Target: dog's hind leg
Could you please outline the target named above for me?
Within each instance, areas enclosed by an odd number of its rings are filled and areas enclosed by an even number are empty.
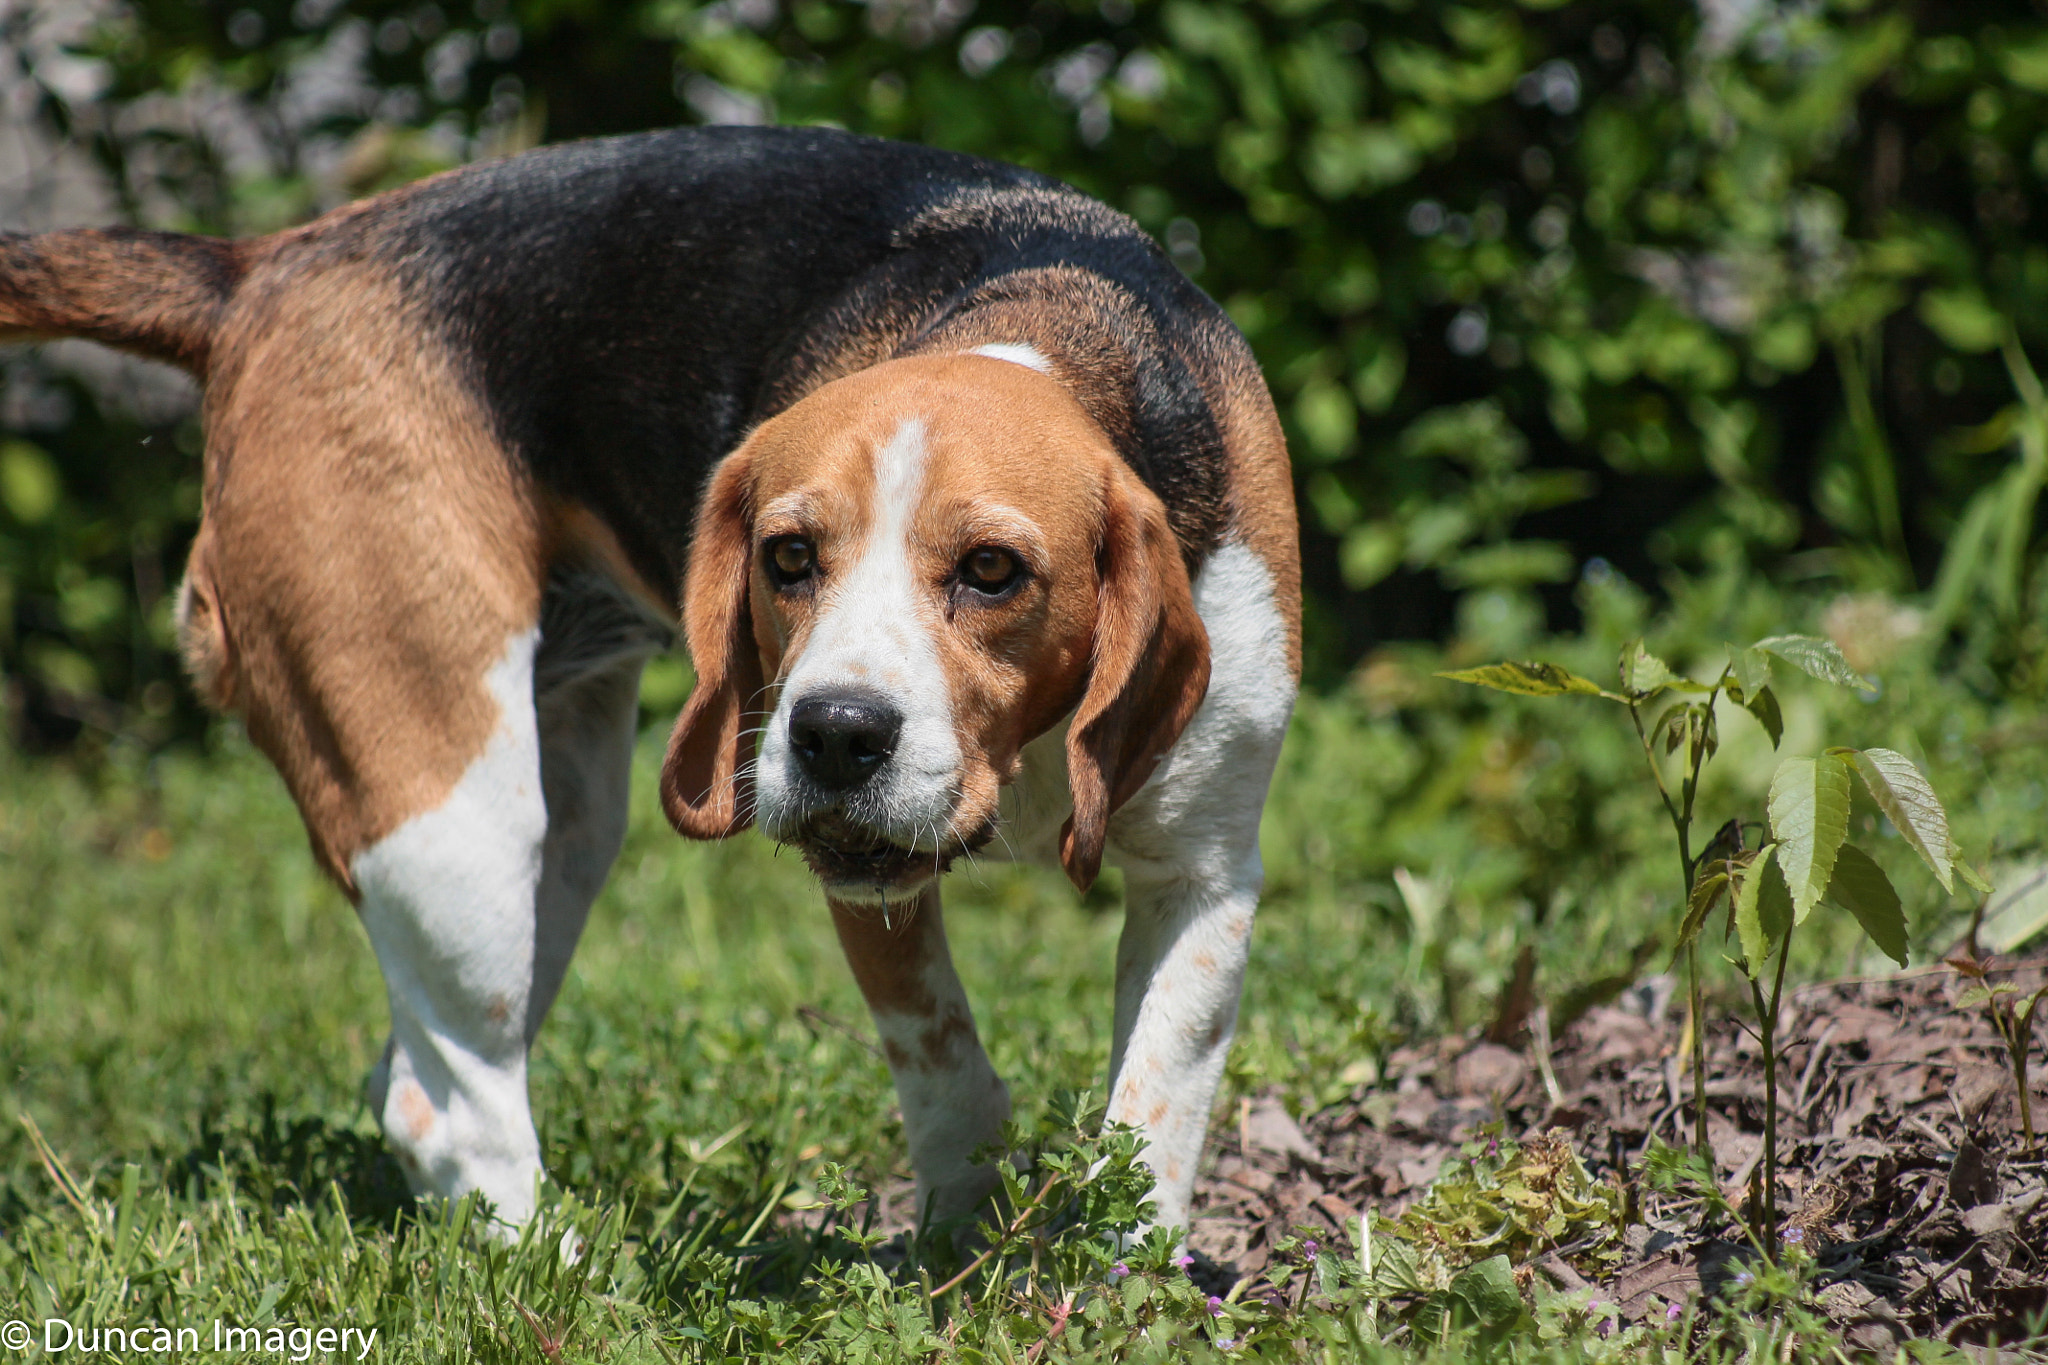
[[[533,687],[539,723],[541,774],[548,819],[536,905],[533,978],[526,1006],[525,1036],[530,1046],[557,995],[590,910],[621,847],[627,827],[632,751],[637,728],[639,679],[645,660],[670,642],[673,628],[605,573],[586,568],[559,568],[550,576],[542,611],[542,634]]]
[[[551,727],[536,700],[536,677],[548,668],[542,606],[554,536],[542,501],[434,332],[394,281],[367,264],[327,263],[278,287],[253,275],[221,330],[207,396],[206,503],[182,601],[187,654],[209,699],[243,714],[251,737],[276,764],[302,814],[317,858],[355,902],[387,982],[392,1039],[369,1087],[373,1107],[416,1190],[449,1198],[480,1191],[509,1225],[530,1216],[542,1167],[526,1091],[527,1043],[556,986],[595,877],[581,846],[615,847],[616,834],[580,841],[549,820],[550,767],[560,788],[569,765],[549,761],[550,735],[565,741],[576,726]],[[599,767],[621,763],[622,681],[608,692]]]
[[[489,678],[501,704],[500,730],[441,807],[412,819],[354,861],[363,917],[378,951],[391,994],[393,1037],[372,1095],[391,1141],[424,1187],[447,1195],[478,1189],[495,1201],[501,1221],[524,1221],[540,1169],[526,1093],[526,1055],[563,982],[588,914],[624,839],[641,664],[666,638],[666,630],[596,574],[558,572],[550,578],[538,637],[520,637]]]
[[[364,922],[376,944],[391,993],[393,1038],[373,1096],[390,1139],[424,1188],[447,1195],[477,1189],[495,1201],[501,1222],[521,1223],[530,1211],[540,1163],[526,1092],[526,1055],[559,991],[588,914],[625,837],[639,676],[644,659],[666,642],[668,630],[598,573],[559,570],[549,579],[537,638],[515,642],[525,669],[500,663],[490,682],[501,703],[501,730],[440,808],[415,818],[355,861]]]
[[[485,746],[440,803],[407,819],[349,860],[360,915],[384,973],[391,1013],[391,1041],[370,1087],[370,1101],[411,1180],[420,1192],[452,1197],[476,1190],[491,1199],[502,1222],[522,1223],[532,1212],[541,1165],[526,1089],[527,1052],[542,934],[538,912],[549,829],[541,733],[531,692],[538,630],[515,635],[485,678],[500,707],[498,723]]]

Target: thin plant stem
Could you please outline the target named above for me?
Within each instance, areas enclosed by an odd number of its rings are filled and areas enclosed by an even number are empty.
[[[1708,1127],[1705,1022],[1696,944],[1688,944],[1688,972],[1693,1018],[1692,1063],[1695,1098],[1695,1148],[1712,1170],[1713,1159]],[[1690,850],[1690,829],[1694,812],[1694,802],[1707,754],[1705,742],[1689,745],[1687,774],[1682,785],[1682,806],[1678,832],[1681,857],[1685,871],[1685,904],[1689,904],[1699,865]],[[1703,701],[1705,725],[1711,725],[1718,696],[1731,677],[1732,667],[1724,669]]]
[[[1694,1094],[1695,1150],[1711,1169],[1713,1161],[1708,1122],[1706,1070],[1706,1027],[1704,1015],[1704,998],[1696,941],[1687,945],[1689,1005],[1692,1017],[1691,1058]],[[1698,868],[1690,849],[1690,828],[1700,763],[1689,753],[1688,774],[1682,785],[1682,810],[1676,826],[1684,877],[1682,906],[1689,905]],[[1714,697],[1710,694],[1707,705],[1711,708]]]
[[[1652,775],[1669,816],[1675,827],[1680,825],[1678,809],[1673,802],[1661,771],[1655,760],[1654,749],[1643,727],[1639,704],[1631,699],[1628,703],[1628,710],[1649,764]],[[1689,898],[1691,888],[1688,884],[1687,893]]]
[[[2016,1057],[2014,1069],[2018,1090],[2018,1099],[2027,1149],[2031,1152],[2036,1144],[2028,1079],[2029,1061],[2024,1048]]]
[[[1698,867],[1689,845],[1695,798],[1706,758],[1705,743],[1689,744],[1688,760],[1678,802],[1673,800],[1656,757],[1654,746],[1644,728],[1637,702],[1628,703],[1631,717],[1677,838],[1682,880],[1681,907],[1689,905]],[[1707,1113],[1704,1001],[1696,944],[1688,943],[1685,948],[1691,1028],[1691,1065],[1694,1087],[1694,1153],[1712,1164]],[[1705,697],[1704,712],[1710,722],[1719,693],[1729,680],[1730,670],[1726,668]]]
[[[1763,1050],[1766,1097],[1763,1167],[1763,1231],[1760,1240],[1765,1256],[1775,1263],[1778,1254],[1777,1209],[1777,1121],[1778,1117],[1777,1052],[1777,1028],[1792,929],[1789,925],[1778,949],[1778,962],[1770,995],[1766,998],[1758,980],[1752,976],[1750,984],[1760,1027],[1759,1035]]]
[[[1995,996],[1987,1005],[2007,1046],[2016,1088],[2026,1150],[2033,1151],[2036,1141],[2029,1087],[2029,1062],[2033,1025],[2043,999],[2048,997],[2048,986],[2044,986],[2031,997],[2023,1014],[2016,1001],[2008,1002],[2002,1014]]]
[[[1691,1042],[1691,1066],[1694,1084],[1695,1153],[1711,1167],[1713,1160],[1707,1121],[1705,1048],[1703,1008],[1703,993],[1700,980],[1696,944],[1687,944],[1686,953],[1690,1012],[1692,1017]]]
[[[931,1300],[939,1299],[963,1283],[976,1271],[994,1257],[1005,1250],[1016,1237],[1028,1229],[1031,1218],[1043,1208],[1047,1200],[1065,1177],[1056,1174],[1049,1177],[1039,1190],[999,1232],[995,1242],[946,1282],[928,1291],[927,1298]]]
[[[1703,1039],[1703,1001],[1696,946],[1689,942],[1684,949],[1688,987],[1688,1006],[1691,1018],[1691,1057],[1694,1085],[1694,1153],[1711,1163],[1711,1150],[1707,1131]],[[1656,757],[1655,748],[1643,726],[1639,703],[1630,699],[1628,709],[1646,759],[1678,841],[1681,872],[1681,914],[1690,901],[1694,871],[1689,845],[1690,807],[1690,784],[1684,811],[1674,802]]]
[[[2035,1145],[2035,1135],[2029,1091],[2029,1060],[2027,1056],[2029,1039],[2023,1037],[2019,1041],[2021,1045],[2013,1050],[2013,1068],[2026,1148],[2030,1153]]]

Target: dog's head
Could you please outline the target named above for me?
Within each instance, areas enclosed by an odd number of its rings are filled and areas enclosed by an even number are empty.
[[[846,901],[901,900],[996,832],[999,789],[1015,772],[1023,746],[1073,713],[1065,747],[1075,812],[1062,834],[1061,861],[1078,886],[1094,881],[1111,813],[1137,791],[1202,701],[1208,683],[1208,645],[1164,508],[1061,385],[1023,364],[973,354],[893,360],[824,386],[759,428],[715,470],[698,514],[683,611],[697,682],[672,736],[663,779],[664,806],[679,832],[702,839],[731,835],[757,819],[770,837],[799,846],[831,895]]]

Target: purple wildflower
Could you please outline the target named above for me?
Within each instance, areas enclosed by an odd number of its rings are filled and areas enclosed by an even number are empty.
[[[1119,1261],[1112,1266],[1112,1274],[1120,1279],[1126,1277],[1130,1274],[1130,1269],[1126,1263]]]
[[[1614,1329],[1615,1324],[1612,1319],[1603,1319],[1595,1325],[1595,1334],[1604,1340],[1610,1336]]]
[[[1224,1314],[1223,1300],[1218,1296],[1212,1295],[1207,1297],[1207,1304],[1211,1316],[1221,1318]]]
[[[1304,1241],[1302,1245],[1302,1252],[1306,1257],[1313,1258],[1320,1252],[1320,1245],[1318,1241],[1312,1238]]]
[[[1796,1245],[1802,1243],[1804,1239],[1804,1229],[1799,1227],[1793,1227],[1786,1230],[1783,1235],[1783,1240],[1788,1243]]]
[[[1681,1305],[1675,1302],[1668,1305],[1666,1312],[1667,1321],[1676,1322],[1683,1316],[1683,1309]]]
[[[1234,1349],[1237,1343],[1234,1338],[1225,1337],[1216,1340],[1215,1345],[1220,1349],[1228,1351]]]
[[[1184,1252],[1174,1258],[1173,1264],[1185,1270],[1193,1266],[1195,1260],[1191,1254]]]
[[[1753,1273],[1746,1271],[1741,1271],[1734,1278],[1735,1284],[1741,1288],[1746,1288],[1755,1282]]]

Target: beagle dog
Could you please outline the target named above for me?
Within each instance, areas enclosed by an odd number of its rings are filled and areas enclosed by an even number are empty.
[[[183,651],[203,699],[240,715],[298,803],[317,859],[357,906],[387,982],[392,1033],[368,1089],[390,1143],[420,1193],[486,1195],[508,1225],[530,1218],[543,1172],[527,1094],[526,1058],[624,833],[639,670],[682,623],[697,679],[666,753],[661,799],[682,835],[720,839],[755,823],[814,868],[898,1089],[922,1209],[936,1219],[972,1212],[996,1182],[974,1159],[1009,1114],[947,949],[939,881],[963,853],[1046,860],[1086,889],[1106,859],[1124,870],[1108,1115],[1141,1128],[1161,1225],[1186,1225],[1196,1163],[1232,1031],[1261,880],[1258,820],[1300,675],[1298,544],[1284,436],[1242,336],[1129,219],[1043,176],[959,155],[816,129],[703,128],[559,146],[447,173],[267,237],[237,242],[119,229],[0,236],[0,339],[78,334],[176,363],[204,381],[204,509],[179,600]]]

